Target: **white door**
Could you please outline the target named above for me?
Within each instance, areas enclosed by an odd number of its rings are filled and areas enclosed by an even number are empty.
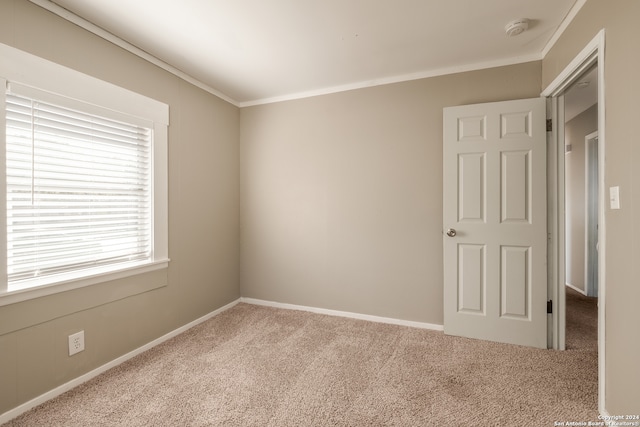
[[[546,137],[546,111],[544,98],[530,99],[444,108],[443,186],[444,294],[444,330],[446,334],[543,348],[547,348],[547,282]]]

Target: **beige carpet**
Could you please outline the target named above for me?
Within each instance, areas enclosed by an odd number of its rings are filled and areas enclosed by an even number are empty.
[[[555,421],[597,421],[597,357],[593,324],[585,327],[584,320],[593,318],[593,300],[571,293],[568,300],[577,299],[582,312],[568,311],[568,324],[578,331],[568,331],[569,351],[541,350],[446,336],[438,332],[272,308],[241,304],[9,422],[6,426],[521,426],[553,426]]]

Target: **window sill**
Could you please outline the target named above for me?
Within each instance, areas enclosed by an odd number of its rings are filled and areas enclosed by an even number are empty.
[[[133,263],[129,266],[124,268],[120,267],[115,271],[109,271],[109,269],[96,269],[87,275],[85,271],[82,277],[74,277],[71,275],[60,275],[54,283],[46,283],[38,284],[33,281],[29,281],[28,285],[21,287],[14,287],[4,292],[0,292],[0,306],[3,306],[59,293],[96,284],[119,279],[153,271],[163,269],[168,267],[169,259],[163,259],[157,261],[141,263]]]

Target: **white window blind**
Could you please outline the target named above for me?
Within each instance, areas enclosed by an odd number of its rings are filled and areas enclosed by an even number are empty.
[[[9,287],[35,278],[54,277],[73,271],[152,259],[152,200],[151,129],[140,125],[105,117],[26,96],[6,93],[6,162],[7,274]]]

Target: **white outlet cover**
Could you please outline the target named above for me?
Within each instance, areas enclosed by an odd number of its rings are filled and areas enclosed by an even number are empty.
[[[69,357],[84,350],[85,346],[84,339],[84,331],[81,331],[74,334],[68,336]]]

